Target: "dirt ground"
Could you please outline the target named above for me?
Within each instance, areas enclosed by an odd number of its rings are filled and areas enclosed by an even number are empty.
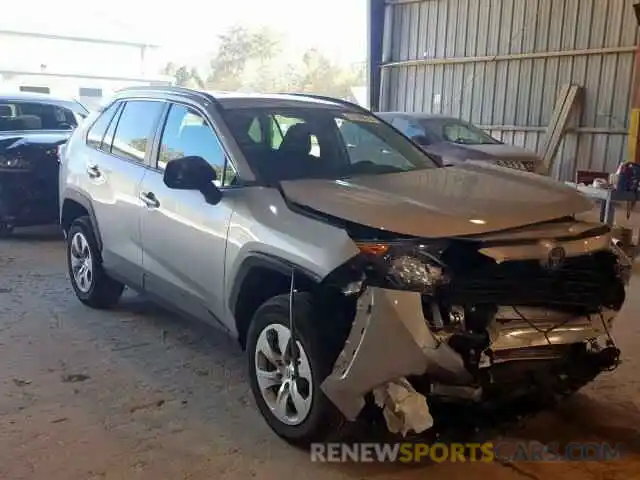
[[[233,341],[203,326],[185,322],[128,293],[114,312],[95,312],[81,305],[74,297],[66,276],[63,242],[58,234],[35,230],[0,242],[0,480],[189,479],[234,479],[259,478],[351,479],[370,478],[407,479],[444,478],[451,480],[470,478],[500,480],[560,478],[610,480],[640,478],[640,461],[640,277],[633,280],[630,297],[614,332],[624,356],[624,364],[616,371],[606,375],[553,412],[534,418],[521,429],[510,432],[505,441],[602,441],[627,443],[628,451],[622,460],[606,463],[591,462],[492,464],[447,463],[409,467],[367,464],[343,465],[310,463],[309,455],[288,446],[272,434],[255,409],[247,384],[244,358]]]

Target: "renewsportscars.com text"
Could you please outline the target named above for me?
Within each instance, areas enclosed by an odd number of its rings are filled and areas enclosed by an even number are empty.
[[[453,443],[449,444],[439,443],[430,444],[422,443],[366,443],[346,444],[340,443],[312,444],[310,452],[311,462],[343,463],[348,462],[394,462],[409,463],[429,461],[440,463],[447,462],[470,463],[476,462],[489,463],[496,461],[524,462],[575,461],[609,461],[621,459],[622,446],[605,443],[594,443],[574,442],[562,445],[555,443],[543,444],[536,442],[486,442],[484,443]]]

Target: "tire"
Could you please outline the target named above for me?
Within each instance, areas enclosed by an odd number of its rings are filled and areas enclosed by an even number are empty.
[[[4,222],[0,222],[0,238],[4,238],[8,237],[13,233],[14,227],[13,225]]]
[[[300,376],[304,377],[307,372],[311,380],[310,384],[305,378],[295,381],[299,399],[307,394],[308,413],[285,422],[272,408],[276,395],[280,389],[277,384],[269,393],[271,407],[268,403],[258,378],[258,370],[265,371],[267,365],[263,354],[264,340],[269,338],[268,332],[290,334],[289,309],[289,295],[280,295],[265,302],[255,313],[247,335],[247,345],[250,386],[259,410],[269,426],[276,434],[292,445],[303,448],[309,448],[310,443],[328,441],[339,436],[346,419],[324,394],[320,387],[323,380],[330,374],[339,351],[334,341],[318,328],[323,322],[315,322],[310,295],[303,293],[295,295],[294,309],[295,327],[300,354]],[[286,378],[286,373],[279,378]],[[293,386],[290,382],[289,392]]]
[[[87,306],[97,309],[108,309],[117,304],[124,289],[124,285],[109,277],[102,268],[102,261],[89,217],[84,216],[75,220],[69,229],[67,237],[67,263],[71,284],[78,299]],[[83,270],[84,273],[79,275],[79,270]]]

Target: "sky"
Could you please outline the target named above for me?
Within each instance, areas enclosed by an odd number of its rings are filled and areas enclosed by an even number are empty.
[[[215,50],[217,36],[235,24],[251,27],[267,26],[281,34],[286,51],[293,56],[301,54],[306,48],[317,47],[337,62],[358,62],[366,59],[366,0],[229,0],[182,0],[178,2],[153,0],[111,0],[107,1],[85,0],[22,0],[13,4],[10,15],[0,17],[0,29],[22,30],[82,36],[108,37],[113,39],[141,41],[162,44],[162,55],[179,63],[197,64],[206,59],[207,53]]]

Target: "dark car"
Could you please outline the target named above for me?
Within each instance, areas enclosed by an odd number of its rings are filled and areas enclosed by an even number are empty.
[[[536,153],[521,147],[506,144],[494,138],[473,124],[454,117],[439,115],[419,113],[395,112],[380,112],[375,114],[389,123],[420,145],[424,150],[441,163],[446,166],[468,161],[476,162],[489,163],[500,166],[544,174],[546,173],[544,165],[541,159]]]
[[[59,149],[67,140],[73,131],[88,114],[87,109],[76,101],[57,98],[44,94],[26,93],[0,94],[0,236],[5,236],[11,233],[15,227],[54,224],[58,219],[58,188]]]

